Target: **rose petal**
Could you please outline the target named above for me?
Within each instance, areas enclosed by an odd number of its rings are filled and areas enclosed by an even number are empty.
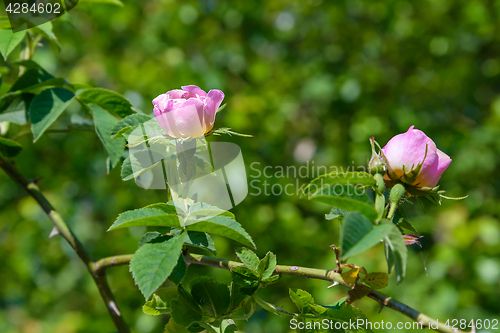
[[[191,98],[179,106],[177,106],[170,112],[166,113],[170,126],[174,125],[179,134],[174,137],[189,137],[196,138],[204,136],[205,130],[203,124],[203,103],[199,99]]]
[[[224,93],[219,90],[210,90],[207,95],[205,100],[204,117],[205,128],[206,132],[212,129],[214,124],[215,120],[216,113],[221,104],[224,97]]]
[[[152,104],[160,110],[163,110],[166,106],[167,101],[169,100],[169,96],[166,94],[162,94],[153,99]]]
[[[171,99],[175,99],[186,98],[187,95],[186,91],[179,89],[174,89],[176,90],[171,90],[166,93],[170,98]]]
[[[154,110],[155,117],[158,122],[164,131],[171,137],[180,137],[181,135],[177,129],[175,123],[175,119],[173,116],[172,112],[168,112],[173,110],[173,106],[174,102],[173,100],[168,100],[163,110],[159,108],[155,105]]]
[[[182,86],[182,89],[189,94],[185,97],[188,98],[195,98],[198,96],[204,98],[207,96],[206,92],[202,90],[202,89],[195,85],[190,85],[186,86]]]
[[[444,153],[438,149],[436,153],[438,162],[431,168],[426,169],[425,172],[422,172],[416,182],[419,186],[423,186],[432,188],[437,185],[442,175],[447,168],[451,164],[451,159]]]
[[[442,150],[437,149],[437,154],[439,159],[438,168],[437,168],[440,175],[440,177],[449,166],[451,164],[452,160],[448,155],[441,151]]]

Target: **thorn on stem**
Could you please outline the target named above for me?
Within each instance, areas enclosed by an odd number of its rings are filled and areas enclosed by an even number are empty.
[[[115,302],[111,300],[110,302],[109,300],[108,306],[114,311],[117,316],[121,316],[121,314]]]
[[[333,284],[332,284],[326,288],[329,288],[339,285],[340,283],[336,281],[334,281]]]
[[[59,230],[54,226],[52,230],[49,235],[49,239],[54,237],[55,236],[60,234]]]

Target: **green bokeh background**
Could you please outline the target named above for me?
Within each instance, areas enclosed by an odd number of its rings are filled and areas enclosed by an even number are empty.
[[[499,221],[500,123],[500,1],[324,1],[320,0],[288,1],[126,1],[124,7],[82,4],[53,23],[61,45],[60,52],[46,44],[36,50],[34,59],[54,75],[123,93],[137,108],[151,114],[151,100],[162,92],[192,83],[206,90],[219,88],[226,93],[227,108],[217,115],[216,127],[231,127],[234,131],[252,134],[254,138],[222,137],[241,146],[249,176],[257,175],[249,166],[303,166],[309,154],[315,166],[364,166],[370,155],[369,139],[373,134],[381,145],[413,125],[424,131],[454,160],[439,182],[450,196],[470,195],[465,201],[444,201],[442,207],[405,205],[410,220],[424,236],[421,249],[415,245],[410,248],[407,278],[398,286],[391,275],[390,285],[382,291],[441,321],[449,319],[500,319],[500,225]],[[39,206],[0,171],[0,332],[30,333],[113,332],[114,327],[87,271],[68,245],[59,238],[48,239],[52,225]],[[167,200],[165,191],[145,191],[132,182],[121,182],[119,168],[106,175],[105,156],[96,134],[85,132],[45,135],[34,145],[29,136],[20,140],[25,148],[15,161],[27,177],[43,177],[39,185],[95,258],[134,252],[145,228],[105,232],[120,212]],[[250,195],[232,211],[254,239],[261,257],[269,250],[275,252],[281,264],[333,269],[335,259],[329,245],[338,242],[339,226],[323,218],[329,207],[292,196],[254,195],[257,190],[250,188]],[[141,313],[143,299],[125,266],[109,270],[110,283],[124,316],[135,332],[161,332],[165,320]],[[262,298],[286,309],[294,309],[288,298],[289,286],[309,290],[320,304],[329,304],[346,294],[340,287],[327,289],[328,282],[285,276],[276,284],[259,292]],[[289,332],[288,321],[259,309],[248,322],[236,322],[243,332]],[[368,298],[355,304],[373,321],[407,322],[407,318],[387,308],[378,314],[379,305]],[[350,260],[372,271],[386,271],[381,245]],[[229,272],[205,267],[190,267],[187,279],[206,273],[228,283]],[[219,256],[234,260],[236,243],[216,237]],[[76,106],[53,126],[61,128],[83,115]],[[254,178],[272,184],[296,184],[293,178]],[[10,136],[20,130],[19,126],[11,125]]]

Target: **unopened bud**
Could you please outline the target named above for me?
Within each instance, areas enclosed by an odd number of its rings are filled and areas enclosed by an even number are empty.
[[[382,173],[382,174],[386,172],[386,163],[383,157],[376,152],[375,143],[376,143],[374,138],[373,135],[370,139],[370,142],[372,150],[372,156],[369,162],[368,167],[370,173],[373,174]],[[377,145],[378,147],[378,142]]]
[[[401,199],[403,199],[404,196],[406,192],[406,190],[404,186],[402,184],[398,183],[399,184],[394,185],[391,190],[390,193],[390,202],[395,204],[399,203]]]
[[[376,182],[376,187],[377,191],[379,194],[383,194],[385,190],[385,182],[381,173],[377,173],[373,175]]]
[[[368,168],[370,173],[372,174],[381,173],[385,173],[386,171],[386,164],[382,157],[375,153],[374,153],[369,163]]]

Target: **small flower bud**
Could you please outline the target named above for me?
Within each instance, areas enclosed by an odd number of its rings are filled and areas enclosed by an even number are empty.
[[[403,199],[404,196],[406,192],[406,190],[404,186],[402,184],[398,183],[399,184],[394,185],[390,192],[390,202],[395,204],[399,203],[401,199]]]
[[[386,163],[383,157],[376,152],[375,146],[375,142],[374,137],[370,137],[370,142],[372,150],[372,156],[369,162],[368,167],[370,173],[374,175],[378,173],[382,173],[382,174],[386,172]]]
[[[383,194],[385,190],[385,183],[383,177],[384,176],[380,173],[376,173],[374,176],[375,182],[376,180],[377,188],[376,186],[377,191],[379,194]]]
[[[386,169],[386,164],[382,157],[377,154],[373,154],[368,166],[369,172],[372,174],[383,173],[381,174],[385,173]]]
[[[403,235],[403,239],[404,239],[406,245],[418,244],[421,248],[422,246],[421,244],[418,240],[422,238],[423,236],[413,234],[409,234],[407,235]]]

